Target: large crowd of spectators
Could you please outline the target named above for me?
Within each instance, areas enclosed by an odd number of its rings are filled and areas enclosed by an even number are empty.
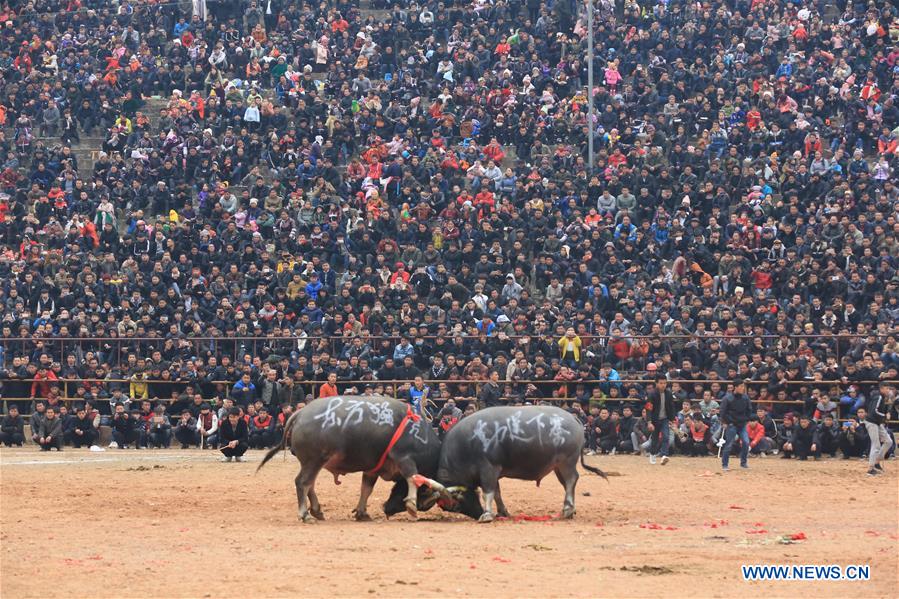
[[[352,1],[214,0],[196,1],[3,0],[0,8],[0,380],[5,409],[18,402],[20,410],[87,406],[111,423],[137,418],[144,426],[122,426],[120,445],[168,445],[183,428],[182,445],[204,441],[215,414],[233,404],[271,424],[254,443],[269,445],[286,413],[309,399],[345,392],[383,392],[435,403],[435,422],[470,405],[555,400],[586,408],[585,420],[638,418],[649,379],[665,373],[684,408],[678,439],[692,452],[695,425],[713,426],[707,406],[726,397],[742,379],[759,413],[766,450],[784,449],[767,422],[788,415],[847,420],[899,376],[899,186],[899,11],[891,1],[601,0],[595,4],[594,88],[587,90],[586,20],[582,4],[563,0],[374,1],[368,13]],[[95,139],[96,161],[73,150]],[[595,136],[595,162],[588,163],[589,128]],[[593,95],[595,118],[588,120],[588,93]]]

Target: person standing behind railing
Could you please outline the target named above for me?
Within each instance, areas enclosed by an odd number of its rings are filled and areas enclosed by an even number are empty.
[[[502,405],[502,391],[499,384],[499,372],[492,370],[489,374],[489,380],[481,386],[478,395],[478,401],[481,409],[498,406]]]
[[[55,382],[59,380],[55,373],[50,369],[45,366],[41,365],[34,377],[31,389],[31,398],[40,397],[45,398],[49,396],[51,388]]]
[[[574,327],[568,327],[564,335],[558,340],[559,354],[563,364],[573,369],[576,369],[580,361],[582,342],[580,337],[576,335]]]
[[[318,396],[320,398],[326,398],[340,395],[337,386],[337,374],[332,372],[328,374],[327,381],[320,386]]]
[[[414,412],[419,415],[422,415],[426,406],[431,393],[430,387],[424,384],[424,382],[421,376],[415,376],[413,385],[409,388],[409,398]]]

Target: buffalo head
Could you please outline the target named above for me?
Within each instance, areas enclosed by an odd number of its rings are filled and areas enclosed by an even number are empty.
[[[431,498],[443,509],[450,512],[461,513],[477,520],[484,512],[480,499],[478,488],[470,488],[459,485],[446,486],[432,479],[425,477],[418,477],[415,482],[422,487],[429,487],[432,493]]]

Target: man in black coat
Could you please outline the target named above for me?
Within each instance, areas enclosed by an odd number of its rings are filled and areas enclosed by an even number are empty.
[[[9,411],[0,424],[0,443],[5,444],[8,448],[14,445],[22,447],[25,439],[24,432],[24,421],[22,417],[19,413],[18,407],[14,404],[9,407]]]
[[[839,426],[835,421],[833,415],[828,413],[818,425],[818,444],[822,453],[830,454],[831,457],[835,457],[840,445],[840,430]]]
[[[840,445],[844,460],[852,457],[860,457],[867,454],[870,445],[870,441],[867,429],[864,424],[867,412],[865,408],[859,408],[856,416],[849,419],[842,428],[840,441]]]
[[[223,455],[222,461],[229,462],[233,459],[238,462],[243,461],[243,456],[249,447],[248,442],[249,433],[247,423],[241,416],[240,408],[232,408],[229,412],[228,416],[220,426],[218,439]]]
[[[817,442],[817,430],[811,421],[808,415],[803,414],[800,418],[799,425],[794,427],[790,439],[783,447],[785,454],[788,452],[795,454],[800,460],[807,460],[809,455],[813,455],[816,458],[820,456],[820,451]]]
[[[661,455],[661,465],[666,464],[669,460],[670,430],[670,424],[676,417],[673,393],[669,387],[667,378],[661,374],[657,376],[654,390],[650,391],[647,396],[647,400],[651,403],[651,409],[649,414],[651,421],[651,434],[650,463],[655,464],[657,455]]]
[[[115,445],[121,449],[127,449],[129,445],[138,443],[138,431],[136,428],[136,422],[125,408],[124,403],[118,402],[115,406],[115,410],[112,421],[112,434]]]
[[[722,424],[725,428],[724,437],[724,445],[721,456],[723,470],[728,471],[730,453],[737,436],[739,436],[741,444],[740,453],[740,468],[748,468],[748,458],[750,447],[749,435],[746,427],[752,414],[750,398],[746,393],[746,381],[738,381],[735,386],[733,393],[726,395],[722,402],[719,417]]]
[[[503,405],[501,388],[499,384],[499,373],[495,370],[490,372],[489,378],[488,382],[482,385],[479,392],[478,397],[481,408],[488,408]]]
[[[99,434],[93,423],[93,418],[88,415],[84,405],[77,407],[75,417],[71,418],[68,423],[65,434],[66,440],[75,448],[79,448],[83,446],[89,447],[94,444]]]
[[[622,416],[618,423],[618,450],[624,453],[631,453],[635,451],[631,434],[633,432],[636,422],[631,406],[625,405],[622,410]]]
[[[613,421],[609,409],[604,407],[600,409],[599,417],[593,423],[595,433],[597,450],[603,454],[608,454],[617,448],[618,440],[618,430],[617,423]]]

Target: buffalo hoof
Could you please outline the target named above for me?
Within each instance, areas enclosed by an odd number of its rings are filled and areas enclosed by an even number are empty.
[[[489,512],[486,512],[482,514],[478,520],[479,523],[486,523],[493,522],[495,518],[494,514],[493,514]]]
[[[417,519],[417,507],[416,502],[412,501],[406,501],[405,504],[406,511],[409,516],[414,519]]]
[[[320,509],[318,510],[310,510],[310,514],[317,520],[318,520],[322,521],[326,519],[322,511]]]
[[[574,508],[566,508],[562,510],[560,515],[560,519],[565,520],[569,520],[574,518],[575,512]]]
[[[355,510],[353,512],[355,520],[359,522],[368,522],[372,521],[371,516],[366,512],[359,512]]]
[[[311,524],[317,521],[311,513],[307,512],[304,514],[299,515],[300,521],[307,524]]]
[[[506,510],[498,510],[497,515],[500,517],[507,518],[511,518],[510,513]]]

